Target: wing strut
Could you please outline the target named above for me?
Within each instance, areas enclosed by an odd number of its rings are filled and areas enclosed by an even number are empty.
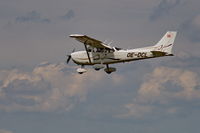
[[[84,44],[87,54],[89,61],[90,65],[91,63],[91,61],[88,51],[86,44],[86,40],[84,43]]]

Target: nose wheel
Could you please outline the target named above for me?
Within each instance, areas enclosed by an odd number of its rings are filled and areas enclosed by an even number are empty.
[[[79,74],[82,74],[88,71],[86,69],[85,70],[83,65],[82,67],[81,65],[81,68],[78,68],[77,71]]]
[[[116,71],[116,68],[112,67],[109,67],[108,63],[107,65],[106,63],[106,68],[104,70],[107,74],[111,74],[111,73]]]

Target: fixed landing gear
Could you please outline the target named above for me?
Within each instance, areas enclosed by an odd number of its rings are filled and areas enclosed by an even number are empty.
[[[107,74],[111,74],[111,73],[116,71],[116,68],[112,67],[109,67],[108,63],[107,65],[106,63],[106,68],[104,70]]]
[[[108,63],[107,65],[106,63],[106,68],[104,70],[107,74],[111,74],[111,73],[116,71],[116,68],[112,67],[109,67]],[[84,65],[82,65],[81,68],[78,68],[77,71],[79,74],[82,74],[88,71],[84,68]],[[97,65],[93,67],[96,71],[98,71],[104,67],[103,65]]]
[[[82,64],[81,68],[78,68],[77,71],[79,74],[82,74],[88,71],[86,69],[85,70],[83,65]]]

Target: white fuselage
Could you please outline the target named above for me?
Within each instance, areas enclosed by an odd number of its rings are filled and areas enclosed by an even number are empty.
[[[97,71],[104,68],[105,67],[104,71],[109,74],[116,71],[116,68],[113,67],[109,67],[109,64],[139,60],[140,60],[159,57],[166,56],[173,56],[172,51],[172,49],[177,32],[175,31],[168,31],[155,45],[148,47],[138,48],[134,49],[122,50],[121,48],[113,47],[110,46],[100,41],[90,37],[86,35],[74,34],[73,34],[69,36],[73,38],[84,44],[85,48],[85,51],[82,51],[74,52],[75,50],[69,55],[67,55],[68,59],[67,57],[66,63],[67,63],[72,59],[76,64],[81,65],[81,68],[78,68],[77,71],[80,74],[84,73],[87,71],[84,67],[84,65],[93,65],[93,68]]]
[[[158,57],[160,56],[156,56],[150,51],[154,51],[155,49],[155,47],[144,47],[146,48],[141,48],[126,50],[116,50],[112,52],[105,51],[103,52],[89,52],[90,61],[89,59],[86,51],[80,51],[72,53],[71,56],[73,60],[76,64],[82,65],[86,65],[103,64],[109,64],[123,62],[127,62],[137,60],[145,59],[150,58]]]

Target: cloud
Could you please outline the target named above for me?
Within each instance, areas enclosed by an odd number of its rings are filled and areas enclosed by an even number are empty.
[[[61,19],[64,20],[69,20],[75,17],[75,13],[74,10],[70,9],[64,16],[61,16]]]
[[[190,18],[181,25],[182,32],[187,36],[190,41],[196,43],[200,42],[200,14],[196,15],[194,17]]]
[[[12,131],[4,130],[5,129],[0,129],[0,133],[12,133]]]
[[[92,72],[88,71],[88,73],[81,75],[71,72],[71,68],[63,64],[64,63],[58,64],[54,64],[44,63],[34,68],[33,72],[24,72],[16,69],[12,70],[0,70],[0,110],[9,111],[42,111],[46,112],[53,111],[68,111],[80,103],[85,102],[86,98],[87,98],[87,94],[90,88],[95,88],[99,81],[104,82],[103,74],[99,74],[94,76]],[[114,80],[109,82],[114,83],[116,79]]]
[[[132,103],[131,104],[127,104],[126,103],[125,108],[128,109],[128,112],[123,114],[118,115],[115,117],[120,118],[128,118],[132,116],[132,117],[139,118],[143,117],[144,115],[145,114],[153,111],[153,106],[147,105],[143,105]]]
[[[192,71],[179,69],[166,67],[158,67],[152,72],[154,73],[150,73],[145,81],[141,86],[141,87],[138,92],[139,95],[137,100],[145,102],[154,102],[154,100],[157,101],[157,99],[161,100],[163,96],[164,97],[169,94],[173,97],[185,99],[185,100],[190,99],[200,98],[200,90],[196,90],[196,86],[197,88],[200,84],[199,83],[199,75],[196,73]],[[177,86],[181,87],[181,89],[174,92],[173,90],[168,90],[167,84],[170,84],[175,86],[171,86],[175,89],[177,88]],[[165,101],[161,101],[159,102],[163,102]]]
[[[30,12],[29,12],[25,15],[23,16],[19,16],[15,18],[15,21],[19,23],[49,23],[52,21],[50,19],[41,17],[41,14],[36,11],[32,11]]]
[[[180,4],[180,0],[164,0],[160,1],[160,3],[154,8],[153,12],[150,16],[150,20],[151,20],[153,21],[158,19],[164,16],[165,15],[166,15],[173,9]]]
[[[153,116],[151,117],[159,116],[163,116],[167,114],[174,114],[178,113],[182,111],[184,112],[186,107],[191,105],[192,102],[192,106],[197,106],[197,102],[195,105],[195,100],[200,100],[200,80],[199,73],[188,70],[174,68],[166,67],[157,67],[159,68],[155,68],[153,72],[148,74],[138,90],[137,95],[134,99],[132,103],[129,103],[123,106],[127,109],[127,112],[119,115],[117,115],[117,117],[124,118],[128,118],[132,117],[137,118],[144,118],[144,116]],[[185,102],[185,105],[180,103]]]

